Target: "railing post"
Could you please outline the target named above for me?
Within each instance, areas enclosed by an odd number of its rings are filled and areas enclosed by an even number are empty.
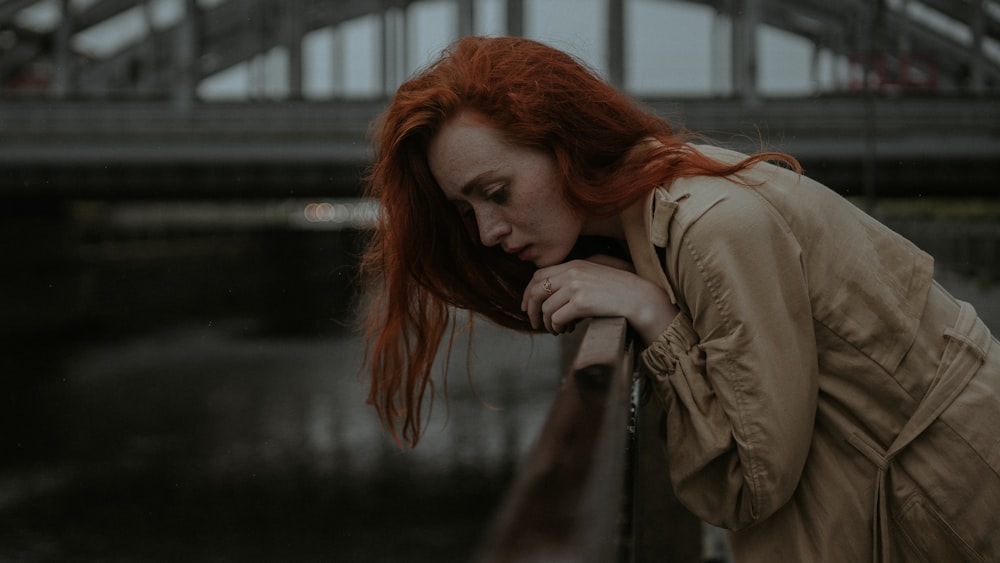
[[[497,514],[478,558],[481,563],[563,561],[604,563],[623,559],[631,550],[630,534],[622,528],[629,520],[628,469],[630,391],[632,382],[632,348],[624,318],[591,320],[571,368],[563,380],[538,440]]]
[[[673,493],[659,432],[661,410],[635,375],[633,346],[624,318],[601,318],[590,320],[556,396],[539,437],[497,513],[476,561],[480,563],[572,562],[576,563],[643,562],[698,563],[701,555],[701,523],[680,505]]]

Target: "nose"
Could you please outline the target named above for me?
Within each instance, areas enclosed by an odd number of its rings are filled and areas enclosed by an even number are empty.
[[[475,212],[479,234],[482,244],[488,247],[496,246],[510,231],[510,226],[499,214],[492,210],[476,210]]]

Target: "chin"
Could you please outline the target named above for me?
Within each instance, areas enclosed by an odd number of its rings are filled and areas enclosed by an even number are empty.
[[[529,260],[535,267],[541,269],[553,265],[548,263],[544,258],[539,257]]]
[[[553,255],[545,256],[539,256],[531,260],[539,269],[564,263],[568,257],[568,253],[565,255],[560,255],[561,257],[554,259]]]

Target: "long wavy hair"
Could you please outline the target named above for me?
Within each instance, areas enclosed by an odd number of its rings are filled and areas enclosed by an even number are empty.
[[[779,153],[761,153],[736,164],[722,164],[703,155],[689,145],[691,135],[675,131],[667,121],[645,109],[568,54],[530,39],[466,37],[447,48],[438,60],[403,84],[373,128],[374,161],[366,175],[366,196],[379,200],[381,213],[361,264],[362,279],[369,291],[367,315],[363,321],[367,345],[365,367],[372,377],[368,399],[397,443],[417,444],[429,389],[433,398],[432,366],[447,331],[449,350],[459,329],[455,311],[461,308],[518,331],[532,331],[528,318],[520,309],[522,294],[535,268],[497,249],[481,245],[473,219],[464,219],[444,197],[426,161],[429,143],[447,121],[466,108],[480,113],[509,143],[547,151],[553,158],[562,177],[562,193],[571,207],[586,218],[613,217],[660,185],[681,177],[700,175],[729,176],[761,160],[783,160],[798,169],[793,158]]]

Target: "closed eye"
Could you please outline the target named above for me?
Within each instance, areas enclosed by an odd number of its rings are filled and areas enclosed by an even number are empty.
[[[509,191],[505,185],[501,185],[485,194],[485,199],[493,203],[500,205],[507,203],[509,196]]]

